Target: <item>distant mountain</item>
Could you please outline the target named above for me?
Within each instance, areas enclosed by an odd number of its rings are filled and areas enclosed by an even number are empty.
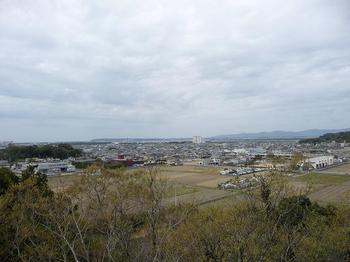
[[[222,135],[216,136],[209,138],[212,140],[220,140],[241,139],[289,139],[296,138],[294,139],[311,138],[316,138],[322,135],[329,133],[335,133],[339,132],[350,131],[350,128],[346,129],[313,129],[301,131],[273,131],[269,132],[247,133],[243,133],[227,135]]]
[[[89,142],[96,143],[146,143],[169,142],[180,142],[191,141],[191,138],[104,138],[100,139],[94,139]]]
[[[212,141],[234,140],[245,139],[295,139],[312,138],[316,138],[322,135],[329,133],[336,133],[341,132],[350,131],[350,127],[346,129],[313,129],[301,131],[276,131],[266,132],[248,133],[244,133],[225,135],[221,135],[205,138],[205,140]],[[187,142],[192,141],[192,138],[101,138],[97,139],[92,139],[87,143],[129,143],[166,142]]]

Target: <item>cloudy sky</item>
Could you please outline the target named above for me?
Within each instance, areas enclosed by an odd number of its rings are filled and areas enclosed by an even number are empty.
[[[81,140],[105,137],[189,137],[193,135],[205,136],[243,132],[279,130],[300,130],[312,128],[350,128],[350,2],[346,0],[220,0],[172,0],[105,0],[0,0],[0,140],[31,141]]]

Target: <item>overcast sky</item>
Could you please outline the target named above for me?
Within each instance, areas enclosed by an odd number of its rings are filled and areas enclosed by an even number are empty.
[[[350,1],[346,0],[226,0],[175,0],[169,1],[127,0],[123,1],[85,0],[0,0],[0,140],[30,141],[82,140],[106,137],[189,137],[193,135],[205,136],[234,133],[279,130],[300,130],[312,128],[350,128]]]

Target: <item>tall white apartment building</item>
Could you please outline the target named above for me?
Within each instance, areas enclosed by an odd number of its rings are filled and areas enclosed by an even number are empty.
[[[204,140],[202,136],[193,136],[192,142],[195,144],[199,144],[204,143]]]

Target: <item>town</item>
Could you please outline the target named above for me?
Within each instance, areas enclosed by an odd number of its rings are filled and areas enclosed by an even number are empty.
[[[302,171],[319,170],[343,163],[350,159],[350,151],[345,150],[350,144],[343,142],[339,143],[335,142],[315,144],[301,143],[297,140],[247,140],[225,141],[205,140],[199,136],[195,136],[192,141],[164,142],[160,141],[144,142],[93,142],[75,143],[71,146],[83,153],[77,157],[69,157],[65,159],[42,158],[34,157],[19,160],[14,162],[4,159],[0,160],[0,166],[11,168],[15,173],[19,174],[29,166],[34,166],[37,171],[50,175],[61,175],[78,172],[80,168],[98,161],[106,162],[112,166],[129,168],[160,165],[179,166],[188,163],[200,166],[222,166],[224,170],[219,175],[242,175],[277,168],[286,170],[288,161],[276,161],[276,159],[285,160],[290,160],[297,155],[302,156],[294,170]],[[14,144],[10,142],[1,142],[0,148],[4,149],[13,145],[19,146],[29,146],[21,144]],[[237,167],[229,170],[227,167]]]

